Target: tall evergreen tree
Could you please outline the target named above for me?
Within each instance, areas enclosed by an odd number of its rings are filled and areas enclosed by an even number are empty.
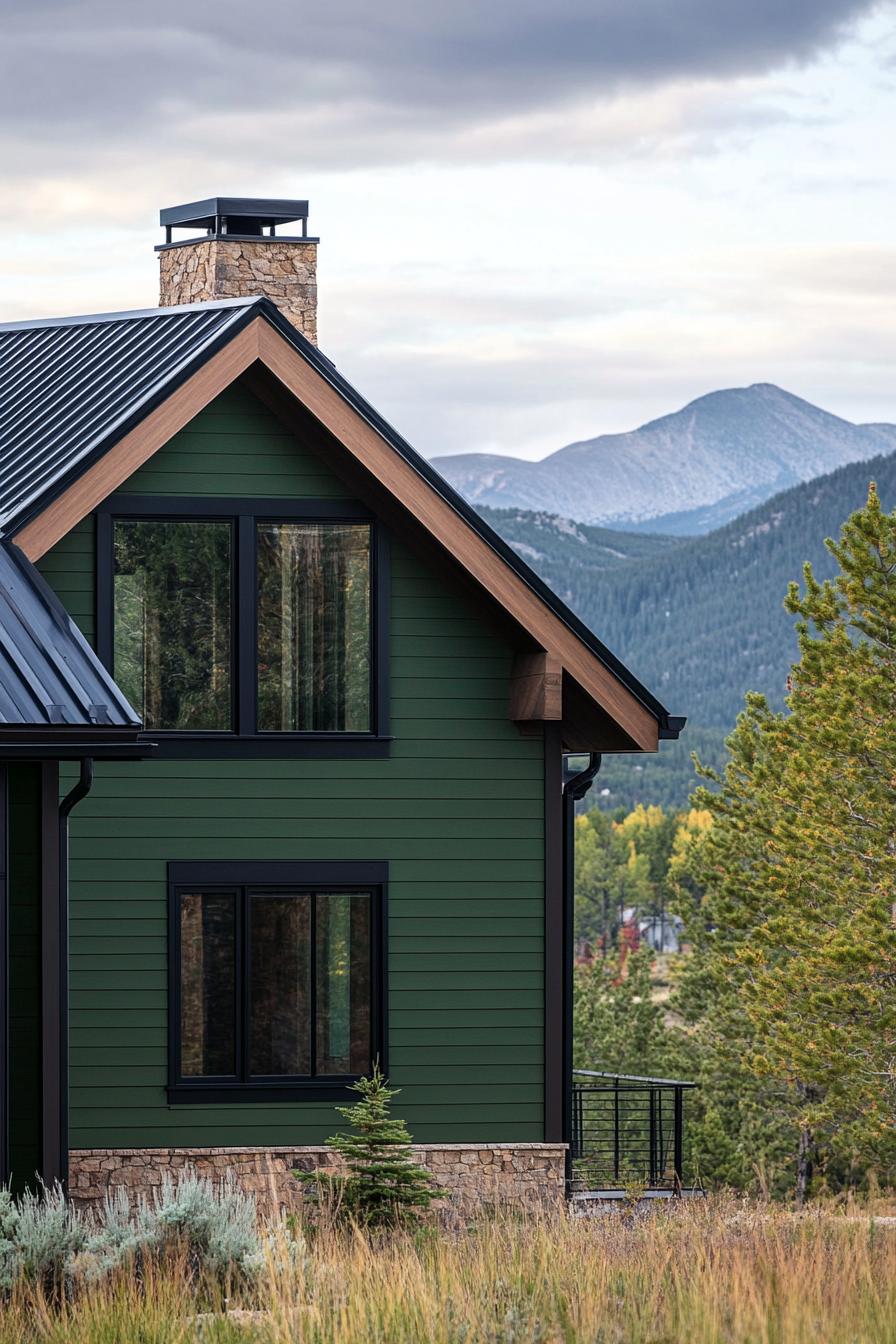
[[[786,606],[798,619],[799,657],[785,714],[774,714],[761,696],[751,696],[728,745],[730,756],[718,793],[702,788],[695,801],[712,814],[714,824],[691,853],[691,871],[706,894],[697,920],[716,951],[696,963],[689,992],[711,997],[714,1028],[727,1021],[750,1075],[778,1091],[780,1110],[793,1125],[797,1194],[807,1193],[816,1155],[841,1166],[893,1160],[896,1111],[896,806],[896,514],[884,514],[873,486],[866,505],[846,522],[839,541],[827,543],[840,572],[821,584],[806,565],[803,590],[792,584]]]

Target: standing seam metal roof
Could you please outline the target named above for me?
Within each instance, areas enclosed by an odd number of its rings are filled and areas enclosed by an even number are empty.
[[[64,736],[67,730],[80,729],[107,739],[118,729],[119,735],[135,736],[141,727],[140,720],[43,577],[13,544],[0,544],[0,729],[29,729]]]
[[[120,437],[165,394],[173,381],[186,376],[250,317],[255,300],[241,300],[127,313],[0,325],[0,530],[4,533],[50,490],[62,484],[105,443]]]

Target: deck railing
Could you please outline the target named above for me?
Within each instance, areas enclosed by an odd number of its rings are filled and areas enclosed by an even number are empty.
[[[684,1093],[697,1085],[688,1081],[613,1074],[574,1069],[572,1105],[571,1192],[620,1191],[639,1184],[647,1192],[679,1194],[685,1187]]]

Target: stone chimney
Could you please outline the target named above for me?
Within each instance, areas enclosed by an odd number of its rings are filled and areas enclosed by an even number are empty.
[[[317,238],[307,236],[308,201],[235,198],[213,198],[160,210],[160,223],[166,230],[166,242],[156,247],[160,261],[160,306],[167,306],[230,298],[265,296],[273,301],[293,325],[308,339],[317,344]],[[277,228],[301,221],[300,236],[277,235]],[[174,229],[190,229],[195,236],[175,240]]]

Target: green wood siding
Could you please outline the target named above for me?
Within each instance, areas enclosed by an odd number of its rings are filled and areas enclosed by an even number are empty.
[[[338,1122],[331,1103],[262,1103],[168,1107],[166,1098],[166,861],[173,859],[365,859],[389,861],[389,1029],[391,1078],[401,1088],[400,1109],[419,1141],[535,1141],[543,1135],[543,748],[540,738],[523,738],[505,716],[513,648],[475,598],[394,539],[392,549],[391,673],[393,750],[389,760],[166,761],[98,764],[95,787],[71,820],[71,1137],[72,1147],[305,1143],[325,1140]],[[346,490],[321,459],[290,435],[248,392],[236,387],[223,395],[127,482],[127,492],[344,498]],[[92,519],[86,521],[43,559],[41,568],[90,637],[94,626]]]

